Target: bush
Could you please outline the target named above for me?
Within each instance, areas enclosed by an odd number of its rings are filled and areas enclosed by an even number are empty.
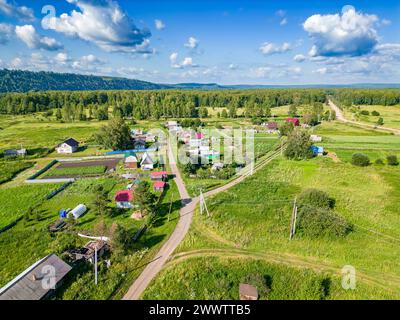
[[[314,207],[330,209],[334,208],[335,204],[335,199],[331,198],[326,192],[316,189],[308,189],[304,191],[303,191],[299,197],[298,198],[298,202],[300,206],[310,206]]]
[[[398,159],[396,155],[388,155],[387,158],[387,164],[392,166],[396,166],[400,164],[399,163]]]
[[[384,123],[384,119],[383,118],[379,118],[377,122],[377,126],[378,125],[382,126]]]
[[[375,111],[372,111],[371,115],[374,116],[380,116],[380,113],[378,111],[374,110]]]
[[[299,209],[298,228],[299,234],[302,234],[308,237],[314,238],[325,237],[343,237],[352,231],[352,226],[343,218],[339,216],[329,209],[325,208],[321,208],[310,206],[303,206]]]
[[[370,160],[368,156],[364,154],[358,153],[354,154],[353,154],[351,163],[356,166],[365,167],[370,165]]]
[[[369,116],[370,115],[369,111],[365,110],[363,110],[359,113],[362,115]]]
[[[375,160],[375,164],[378,165],[384,165],[384,161],[381,159],[379,158]]]

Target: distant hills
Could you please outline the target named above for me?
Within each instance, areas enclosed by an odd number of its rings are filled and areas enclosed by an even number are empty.
[[[197,90],[250,89],[308,88],[400,88],[400,84],[390,84],[368,83],[355,84],[335,85],[314,84],[310,85],[221,85],[214,83],[191,83],[169,84],[160,84],[133,79],[113,77],[86,75],[67,73],[41,72],[36,72],[17,70],[10,70],[4,69],[0,71],[0,93],[11,92],[24,92],[37,91],[60,90],[82,91],[85,90],[151,90],[174,89]]]

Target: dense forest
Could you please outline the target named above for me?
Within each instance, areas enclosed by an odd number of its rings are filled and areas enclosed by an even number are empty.
[[[206,107],[217,108],[224,108],[224,112],[231,118],[236,117],[238,108],[246,108],[247,117],[260,117],[267,116],[271,108],[284,105],[301,105],[325,102],[326,96],[324,90],[312,89],[280,89],[278,90],[232,90],[210,91],[199,90],[195,91],[183,90],[133,91],[56,91],[0,94],[0,114],[25,114],[39,112],[45,112],[55,113],[57,118],[64,121],[85,120],[95,118],[99,120],[107,120],[110,109],[116,115],[123,117],[133,117],[137,119],[182,118],[194,118],[200,116],[208,116]]]
[[[35,72],[16,70],[9,70],[5,69],[0,71],[0,92],[23,92],[36,91],[59,90],[69,90],[73,91],[86,90],[148,90],[169,88],[169,86],[156,84],[148,82],[131,79],[94,76],[73,74],[67,74],[48,72]]]
[[[379,105],[390,106],[400,104],[400,89],[337,89],[335,90],[330,90],[329,94],[330,93],[338,103],[344,106],[361,105]]]

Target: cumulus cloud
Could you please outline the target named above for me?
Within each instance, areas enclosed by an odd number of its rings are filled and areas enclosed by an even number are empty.
[[[300,63],[305,61],[306,59],[306,57],[302,54],[298,54],[294,56],[293,60]]]
[[[196,49],[198,47],[199,43],[198,39],[197,39],[194,37],[189,37],[188,42],[184,44],[184,46],[190,49]]]
[[[63,45],[61,44],[53,38],[45,37],[38,35],[35,28],[31,25],[25,25],[23,26],[16,26],[15,31],[18,38],[22,41],[31,49],[41,49],[51,51],[55,51],[63,48]]]
[[[286,42],[281,45],[278,45],[274,43],[273,43],[266,42],[262,44],[259,49],[260,50],[262,54],[267,55],[278,54],[285,53],[291,50],[291,46],[290,44]]]
[[[131,18],[124,12],[116,1],[110,0],[101,0],[97,1],[91,0],[66,0],[78,7],[80,11],[73,10],[70,14],[64,13],[59,17],[47,18],[41,22],[49,28],[53,29],[58,32],[84,40],[95,44],[105,51],[110,52],[143,53],[154,53],[149,47],[150,43],[149,38],[151,35],[150,31],[146,29],[138,29]]]
[[[94,55],[92,54],[88,54],[90,55],[83,56],[78,60],[74,61],[72,64],[73,69],[88,71],[97,69],[97,67],[104,64],[104,61],[103,61]]]
[[[13,26],[8,24],[0,23],[0,44],[6,44],[10,39],[13,34],[14,30],[13,31]]]
[[[379,19],[376,15],[365,14],[358,12],[352,7],[347,7],[342,14],[333,14],[323,15],[317,14],[310,17],[304,22],[303,27],[305,31],[307,31],[315,43],[309,52],[310,56],[360,56],[371,52],[378,41],[378,35],[375,26]]]
[[[4,15],[15,18],[22,21],[27,21],[31,22],[35,20],[34,13],[32,9],[25,6],[20,6],[13,4],[10,3],[6,0],[0,0],[0,10]]]
[[[11,61],[10,66],[11,68],[16,69],[20,68],[23,64],[23,63],[22,59],[17,57],[18,58],[15,58]]]
[[[165,29],[166,26],[162,20],[156,19],[155,22],[155,26],[157,30],[161,30]]]
[[[67,53],[61,52],[57,54],[54,59],[55,59],[55,61],[61,64],[65,64],[69,61],[70,61],[69,57],[68,57]]]
[[[170,55],[170,59],[171,67],[177,69],[181,69],[187,67],[197,67],[198,65],[194,63],[192,58],[190,57],[186,57],[181,61],[183,62],[178,62],[178,53],[175,52]]]

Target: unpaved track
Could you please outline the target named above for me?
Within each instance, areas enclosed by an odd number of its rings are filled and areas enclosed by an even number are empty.
[[[150,283],[161,270],[174,251],[183,240],[188,232],[191,224],[194,212],[199,201],[199,198],[190,198],[182,178],[180,172],[175,163],[173,151],[169,143],[168,150],[169,161],[172,174],[175,175],[175,182],[178,188],[183,206],[183,207],[180,211],[180,219],[174,231],[171,236],[156,255],[154,259],[147,265],[143,271],[135,281],[123,298],[123,300],[138,300]],[[252,173],[249,172],[221,187],[210,191],[204,194],[205,197],[209,197],[229,189],[238,184],[248,177]],[[267,164],[280,155],[280,151],[275,151],[268,157],[255,166],[254,172],[260,169]]]
[[[367,124],[360,122],[355,121],[346,119],[341,109],[330,100],[328,100],[328,104],[330,108],[334,111],[335,111],[337,120],[341,121],[345,123],[351,124],[366,128],[371,129],[386,131],[392,133],[396,135],[400,135],[400,130],[392,128],[387,127],[377,126]]]

